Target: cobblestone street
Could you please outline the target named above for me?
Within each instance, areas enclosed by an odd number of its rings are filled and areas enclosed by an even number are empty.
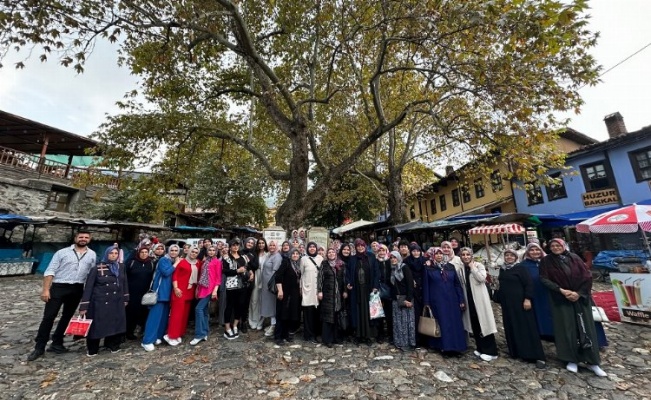
[[[27,363],[26,357],[33,347],[33,340],[44,308],[38,296],[41,285],[41,276],[2,278],[0,346],[0,399],[131,399],[295,398],[306,399],[330,398],[407,399],[417,398],[448,399],[484,398],[497,399],[525,398],[534,399],[552,398],[565,399],[651,399],[651,328],[621,323],[606,324],[606,331],[610,345],[602,353],[602,366],[609,378],[598,378],[582,367],[577,374],[572,374],[555,358],[553,344],[544,343],[548,358],[548,369],[539,371],[532,365],[509,359],[501,328],[498,337],[501,358],[488,364],[472,356],[474,345],[471,340],[469,352],[460,358],[444,358],[433,352],[422,351],[402,353],[387,344],[359,347],[349,344],[332,348],[304,343],[299,337],[291,346],[277,347],[259,331],[242,334],[239,340],[227,341],[221,335],[223,331],[213,323],[209,339],[195,347],[189,345],[190,334],[177,349],[163,344],[151,353],[144,352],[137,341],[127,342],[120,353],[101,352],[96,358],[87,358],[83,340],[75,343],[65,339],[70,352],[63,355],[46,354],[35,362]],[[609,285],[595,284],[596,289],[607,290]],[[496,317],[500,322],[501,316],[496,307]]]

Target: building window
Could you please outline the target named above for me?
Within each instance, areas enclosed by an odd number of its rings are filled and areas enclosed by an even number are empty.
[[[528,205],[534,205],[543,203],[542,191],[540,187],[533,182],[525,184],[526,192],[527,193]]]
[[[630,156],[632,166],[637,182],[647,180],[651,180],[651,147],[650,147],[634,152],[629,153],[629,158]]]
[[[612,173],[608,165],[603,160],[598,162],[584,165],[580,167],[583,178],[586,191],[594,191],[614,187],[612,179]]]
[[[503,190],[503,186],[501,174],[499,170],[496,170],[492,172],[491,177],[491,182],[492,190],[493,192],[497,192]]]
[[[430,202],[431,213],[434,214],[438,213],[437,212],[436,201],[436,199],[432,199]]]
[[[52,190],[48,196],[46,208],[48,210],[56,211],[61,212],[67,212],[71,193],[62,191]]]
[[[463,202],[466,203],[470,202],[471,200],[471,196],[469,190],[469,188],[467,184],[464,184],[462,187],[462,192]]]
[[[441,195],[439,196],[440,210],[442,211],[446,211],[447,208],[445,195]]]
[[[477,199],[484,197],[485,195],[483,184],[483,178],[479,178],[474,181],[474,185],[476,197]]]
[[[552,201],[558,199],[566,198],[567,196],[566,190],[564,186],[564,182],[560,172],[556,172],[558,173],[550,174],[550,178],[558,179],[558,183],[546,186],[547,196],[549,201]]]
[[[460,205],[460,202],[459,189],[453,189],[451,195],[452,193],[452,201],[453,207],[456,207]]]

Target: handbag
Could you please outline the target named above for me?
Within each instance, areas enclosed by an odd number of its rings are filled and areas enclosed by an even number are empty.
[[[391,298],[391,291],[390,287],[387,283],[381,282],[379,284],[379,288],[380,298],[383,300],[390,300]]]
[[[141,300],[141,305],[146,306],[152,306],[156,304],[158,300],[158,298],[157,294],[162,280],[162,275],[159,279],[159,283],[156,290],[154,291],[152,290],[153,286],[153,279],[152,281],[148,292],[144,294]]]
[[[86,337],[87,336],[93,320],[91,319],[86,319],[85,315],[83,316],[80,315],[70,320],[65,332],[65,335],[78,336]]]
[[[267,287],[268,291],[275,295],[279,294],[278,293],[278,290],[276,284],[276,273],[279,271],[277,270],[272,276],[268,282]]]
[[[595,322],[610,322],[610,321],[603,308],[601,307],[596,306],[592,306],[592,312],[593,318]]]
[[[369,311],[371,320],[375,319],[384,318],[385,316],[380,296],[378,292],[372,292],[369,297]]]
[[[424,306],[422,314],[419,320],[418,328],[418,332],[424,335],[437,338],[441,336],[440,327],[437,320],[433,316],[431,308],[428,306]]]

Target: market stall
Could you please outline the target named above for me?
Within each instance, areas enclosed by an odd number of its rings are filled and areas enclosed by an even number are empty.
[[[526,230],[522,225],[515,223],[493,225],[479,226],[467,230],[472,242],[472,236],[483,235],[485,245],[484,249],[475,252],[475,258],[486,266],[489,275],[487,279],[491,290],[496,290],[499,274],[499,266],[503,261],[503,253],[507,246],[512,247],[521,255],[525,250],[519,249],[517,244],[511,244],[509,235],[526,235]],[[497,244],[491,244],[489,238],[492,235],[499,235],[499,239]]]
[[[603,234],[614,233],[640,233],[642,237],[644,256],[623,258],[618,260],[617,265],[619,272],[611,273],[610,277],[622,322],[651,325],[651,276],[649,272],[651,268],[651,250],[647,236],[647,232],[651,232],[651,206],[633,204],[625,207],[603,213],[578,224],[576,228],[578,232]]]

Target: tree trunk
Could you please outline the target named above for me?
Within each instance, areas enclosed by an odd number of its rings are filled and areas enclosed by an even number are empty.
[[[298,133],[292,140],[292,158],[290,162],[289,170],[291,175],[289,182],[289,191],[286,199],[278,209],[276,215],[276,223],[289,231],[297,228],[301,226],[306,216],[316,203],[307,201],[308,189],[308,176],[309,168],[308,145],[307,134],[303,133]]]
[[[387,180],[386,184],[388,191],[388,207],[390,214],[390,218],[393,224],[398,224],[408,222],[407,205],[405,199],[401,173],[397,173],[391,174]]]

